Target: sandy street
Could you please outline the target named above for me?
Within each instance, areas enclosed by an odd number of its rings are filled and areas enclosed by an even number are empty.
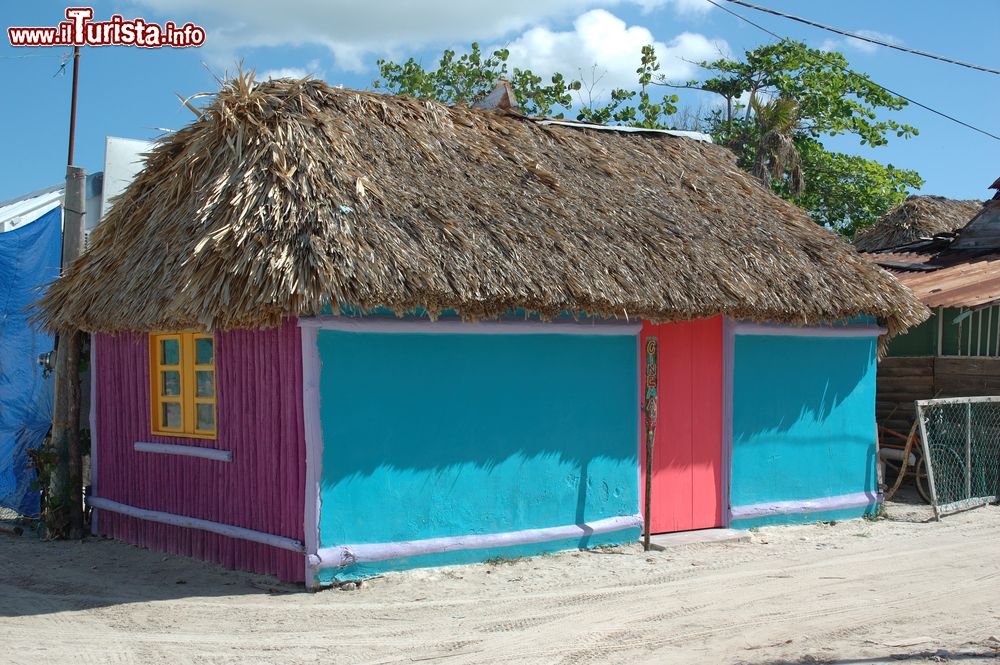
[[[308,593],[256,576],[230,572],[192,560],[164,556],[111,541],[93,539],[83,543],[43,543],[33,537],[0,536],[0,637],[3,663],[484,663],[781,663],[994,662],[1000,652],[1000,508],[991,506],[931,523],[850,521],[831,525],[766,528],[752,533],[751,542],[689,546],[648,555],[633,547],[390,575],[367,582],[361,589]]]

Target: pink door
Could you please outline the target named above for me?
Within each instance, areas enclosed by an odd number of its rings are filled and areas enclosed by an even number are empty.
[[[660,324],[643,323],[642,350],[648,335],[656,335],[658,339],[658,412],[653,461],[651,532],[661,533],[718,527],[722,525],[722,362],[723,342],[722,317],[694,321]],[[643,430],[641,469],[645,470],[645,447]],[[641,487],[644,496],[645,479],[643,475]]]

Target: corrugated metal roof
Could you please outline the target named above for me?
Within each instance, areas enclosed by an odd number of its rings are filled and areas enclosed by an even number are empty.
[[[983,255],[929,270],[930,266],[925,261],[921,263],[922,270],[904,270],[896,269],[885,262],[887,257],[896,255],[879,253],[866,255],[871,259],[888,268],[901,282],[912,290],[923,303],[931,307],[974,307],[1000,300],[1000,253]],[[918,259],[927,259],[916,255]]]
[[[985,202],[977,215],[962,228],[877,251],[862,252],[863,256],[892,273],[928,307],[975,307],[1000,302],[1000,192],[992,200]],[[1000,190],[1000,178],[990,188]]]
[[[535,121],[540,125],[556,125],[605,131],[629,133],[656,133],[692,139],[701,142],[713,143],[712,137],[706,133],[686,130],[670,130],[618,125],[603,125],[563,119],[544,119]]]
[[[920,270],[937,270],[937,266],[926,265],[934,259],[935,254],[927,253],[886,251],[877,253],[861,252],[869,260],[893,271]]]
[[[60,183],[41,190],[38,190],[4,202],[0,202],[0,232],[11,231],[23,225],[33,221],[52,208],[60,204],[63,193],[63,184]]]
[[[10,231],[34,221],[53,208],[62,203],[64,183],[58,183],[47,188],[28,193],[16,198],[0,203],[0,233]],[[93,229],[101,218],[101,196],[103,188],[103,172],[99,171],[86,176],[85,192],[87,209],[85,227],[87,232]]]

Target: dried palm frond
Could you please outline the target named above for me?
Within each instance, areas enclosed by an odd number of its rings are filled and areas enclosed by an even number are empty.
[[[794,140],[794,134],[799,124],[799,112],[797,103],[792,99],[780,98],[765,102],[759,102],[755,97],[751,102],[760,134],[756,149],[755,159],[751,172],[756,177],[766,186],[770,187],[772,179],[788,178],[788,188],[791,195],[798,196],[804,192],[806,184],[803,172],[801,158]]]
[[[868,314],[878,317],[894,333],[923,320],[927,311],[893,277],[861,258],[845,241],[811,221],[801,209],[773,195],[735,165],[733,154],[720,146],[657,133],[623,133],[537,123],[523,116],[331,87],[317,80],[254,81],[251,74],[229,80],[193,123],[162,140],[149,155],[145,166],[92,235],[92,247],[46,292],[38,318],[50,327],[112,332],[194,327],[204,329],[258,328],[278,325],[286,317],[316,315],[332,302],[365,311],[380,307],[398,311],[453,309],[468,320],[500,317],[519,307],[551,318],[564,311],[664,321],[726,314],[734,318],[807,324]]]
[[[922,238],[928,238],[940,233],[952,232],[960,229],[981,211],[983,202],[975,200],[956,200],[938,196],[916,195],[907,198],[902,204],[885,214],[873,225],[857,233],[854,238],[854,245],[859,251],[870,252],[898,247]]]

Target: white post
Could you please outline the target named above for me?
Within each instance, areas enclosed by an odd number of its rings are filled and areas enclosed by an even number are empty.
[[[968,326],[966,355],[971,357],[973,355],[972,350],[971,344],[972,338],[972,317],[975,312],[971,312],[968,318],[969,322]]]
[[[978,312],[977,341],[976,355],[981,357],[982,353],[982,327],[983,311],[981,308]]]
[[[962,353],[962,335],[963,331],[964,319],[960,319],[958,323],[957,346],[957,350],[956,355],[961,357]]]
[[[971,453],[972,447],[972,427],[971,410],[972,402],[967,403],[966,426],[966,452],[965,456],[966,476],[966,499],[972,499],[972,486],[971,482],[972,476],[972,457]]]
[[[940,513],[934,480],[932,460],[930,456],[926,427],[923,410],[923,406],[918,400],[916,413],[921,435],[921,442],[924,460],[924,467],[926,471],[928,484],[931,495],[931,501],[935,520],[940,522]]]
[[[993,315],[993,306],[988,307],[988,315],[986,331],[985,353],[981,355],[989,356],[989,348],[990,344],[991,334]]]
[[[998,315],[997,320],[998,326],[996,331],[995,348],[994,356],[1000,356],[1000,309],[998,309]],[[994,308],[998,308],[995,305]]]
[[[940,357],[943,355],[943,331],[944,307],[937,307],[937,356]]]

